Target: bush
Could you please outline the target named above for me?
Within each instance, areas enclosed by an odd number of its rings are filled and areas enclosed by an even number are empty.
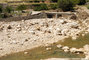
[[[0,13],[2,13],[3,12],[3,8],[0,4]]]
[[[76,6],[76,4],[79,4],[80,0],[72,0]]]
[[[13,8],[11,6],[7,6],[5,9],[5,12],[10,13],[11,13],[12,10],[13,12]]]
[[[27,9],[26,5],[20,5],[15,9],[22,11],[22,10],[26,10]]]
[[[57,9],[58,8],[57,4],[50,4],[49,8],[50,6],[50,9]]]
[[[84,5],[86,2],[86,0],[79,0],[79,5]]]
[[[36,11],[47,10],[48,10],[48,8],[46,4],[42,3],[43,4],[35,4],[33,9]]]
[[[89,5],[87,7],[89,10]]]
[[[53,2],[57,2],[59,0],[50,0]]]
[[[4,14],[0,13],[0,18],[7,18],[8,17],[7,14]]]
[[[58,0],[58,7],[62,9],[64,11],[69,11],[74,10],[74,7],[75,5],[72,0]]]

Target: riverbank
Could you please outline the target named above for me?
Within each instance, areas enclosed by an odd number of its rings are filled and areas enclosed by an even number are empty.
[[[85,32],[81,35],[87,34],[89,31],[88,19],[84,20],[75,20],[63,18],[58,18],[60,19],[35,19],[25,20],[19,21],[3,22],[5,21],[0,22],[0,56],[5,56],[7,54],[14,53],[22,51],[29,49],[30,49],[40,46],[48,46],[48,45],[56,42],[60,40],[62,40],[71,36],[74,40],[78,37],[80,33],[84,31]],[[79,22],[81,21],[82,23]]]

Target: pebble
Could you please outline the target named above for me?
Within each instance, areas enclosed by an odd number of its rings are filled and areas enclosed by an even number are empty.
[[[58,44],[60,45],[57,45],[58,48],[62,48],[62,45]]]
[[[0,46],[0,50],[3,50],[2,46],[1,48]]]
[[[25,33],[23,34],[28,33],[26,31],[22,31],[22,33]]]
[[[51,50],[51,48],[46,48],[46,50]]]
[[[89,45],[87,43],[84,47],[83,45],[84,50],[88,52],[89,52]]]
[[[24,54],[28,54],[28,52],[24,52]]]
[[[69,48],[68,46],[65,46],[61,49],[66,50],[70,49]]]
[[[9,25],[8,24],[7,29],[12,29],[11,25]]]
[[[76,48],[70,48],[70,52],[74,53],[78,50]]]

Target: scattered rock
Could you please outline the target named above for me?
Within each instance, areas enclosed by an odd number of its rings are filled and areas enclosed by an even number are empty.
[[[89,45],[88,44],[83,47],[86,52],[89,52]]]
[[[70,52],[74,53],[78,50],[76,48],[70,48]]]
[[[26,32],[27,31],[23,31],[21,32],[25,34]]]
[[[29,39],[25,39],[25,42],[29,41],[27,40]]]
[[[46,50],[51,50],[51,48],[46,48]]]
[[[0,26],[0,31],[2,31],[4,27],[5,26]]]
[[[69,18],[75,20],[77,19],[77,16],[75,15],[73,15]]]
[[[14,39],[11,43],[10,41],[10,44],[17,44],[18,42],[17,43]]]
[[[64,46],[62,49],[65,50],[70,48],[68,46]]]
[[[74,36],[74,37],[71,38],[74,40],[76,40],[78,38]]]
[[[2,46],[1,48],[0,46],[0,50],[3,50]]]
[[[24,52],[24,54],[28,54],[28,52]]]
[[[62,48],[63,46],[59,44],[60,45],[57,45],[58,48]]]
[[[12,29],[11,25],[9,25],[8,24],[7,29]]]

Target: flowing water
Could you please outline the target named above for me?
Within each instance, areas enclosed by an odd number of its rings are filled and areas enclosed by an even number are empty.
[[[37,60],[51,58],[82,58],[85,56],[83,54],[79,54],[69,53],[70,52],[66,53],[62,50],[56,47],[57,44],[61,44],[65,46],[73,47],[80,48],[87,44],[89,44],[89,34],[87,34],[83,37],[81,36],[79,37],[75,40],[73,40],[70,38],[65,39],[63,43],[63,41],[59,41],[58,43],[50,45],[51,46],[45,47],[39,47],[29,50],[22,52],[17,53],[8,55],[0,58],[0,60]],[[51,50],[46,50],[46,48],[51,48]],[[24,54],[24,52],[29,52],[26,54]]]

